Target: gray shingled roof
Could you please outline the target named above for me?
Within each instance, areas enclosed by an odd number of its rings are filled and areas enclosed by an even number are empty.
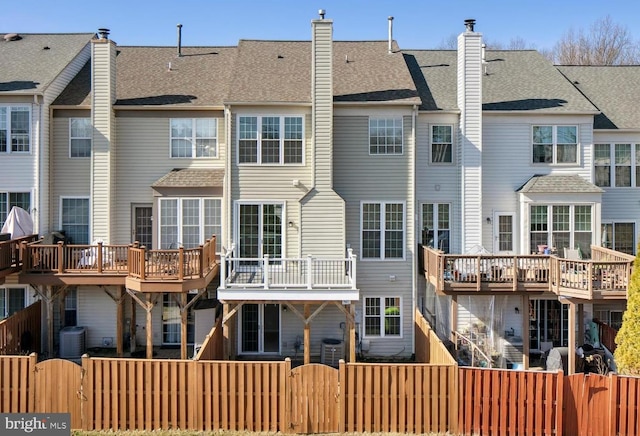
[[[634,65],[632,66],[561,66],[557,67],[579,90],[583,92],[602,113],[596,116],[594,122],[594,129],[640,129],[640,112],[637,107],[640,100],[640,66]]]
[[[527,50],[486,50],[486,73],[482,77],[483,82],[482,97],[484,111],[524,111],[547,112],[575,112],[596,111],[595,107],[563,77],[557,69],[537,51]],[[457,52],[453,50],[404,50],[405,59],[415,81],[422,100],[421,110],[457,110]]]
[[[522,186],[516,190],[516,192],[527,193],[601,193],[605,191],[577,175],[534,175]]]
[[[182,56],[177,58],[177,49],[173,47],[136,47],[118,46],[116,59],[117,105],[146,106],[222,106],[228,87],[236,51],[236,47],[181,47]],[[54,103],[60,105],[90,105],[90,65],[86,65]]]
[[[241,40],[238,46],[238,58],[234,70],[232,83],[228,97],[229,102],[254,102],[311,103],[311,52],[312,46],[310,41],[269,41]],[[333,83],[334,101],[355,102],[372,101],[381,102],[415,104],[419,103],[415,86],[407,70],[401,53],[388,53],[388,43],[384,41],[334,41],[333,46],[333,64],[334,72]]]
[[[200,187],[222,187],[224,178],[224,169],[219,169],[186,168],[188,169],[174,169],[159,179],[151,185],[153,188]]]
[[[89,33],[81,34],[20,34],[20,39],[13,41],[0,40],[0,93],[34,93],[44,91],[50,84],[81,51],[95,34]]]

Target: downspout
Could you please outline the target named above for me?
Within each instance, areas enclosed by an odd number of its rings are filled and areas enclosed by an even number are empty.
[[[34,216],[36,225],[34,227],[34,233],[40,234],[41,227],[40,208],[41,201],[40,200],[41,192],[40,185],[42,166],[41,162],[43,151],[43,146],[42,142],[43,134],[43,128],[42,105],[38,101],[38,94],[34,94],[34,106],[38,106],[38,130],[37,139],[38,143],[36,160],[35,183],[32,189],[35,191],[32,196],[33,200],[32,211],[35,211]],[[39,94],[42,98],[44,103],[44,94]]]
[[[226,238],[226,244],[227,249],[231,248],[233,244],[232,235],[233,237],[233,230],[231,222],[232,214],[231,182],[232,160],[231,156],[232,154],[233,146],[231,143],[231,109],[229,105],[225,105],[224,114],[225,112],[226,134],[226,154],[225,173],[223,187],[223,195],[225,202],[225,214],[224,214],[226,222],[223,222],[223,227],[226,233],[226,237],[222,237],[224,242]]]
[[[419,221],[419,217],[417,209],[416,198],[416,172],[417,168],[416,164],[417,146],[416,122],[418,105],[413,105],[412,112],[412,141],[413,151],[411,155],[411,172],[412,176],[411,189],[411,197],[413,205],[413,213],[414,217],[413,232],[414,236],[412,242],[414,255],[412,261],[412,288],[413,299],[412,312],[412,320],[414,326],[416,321],[415,316],[415,308],[417,305],[417,293],[418,269],[416,264],[419,254],[415,251],[417,246],[416,242],[419,234],[417,225]],[[412,346],[412,354],[415,354],[415,334]]]

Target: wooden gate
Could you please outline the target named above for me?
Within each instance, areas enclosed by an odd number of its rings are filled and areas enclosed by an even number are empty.
[[[52,359],[41,362],[35,365],[34,385],[35,399],[35,413],[71,413],[71,429],[82,429],[81,402],[81,383],[82,367],[68,360]]]
[[[339,431],[340,404],[339,385],[339,371],[329,366],[320,364],[309,364],[293,368],[290,373],[290,385],[289,396],[291,428],[295,433],[335,433]]]

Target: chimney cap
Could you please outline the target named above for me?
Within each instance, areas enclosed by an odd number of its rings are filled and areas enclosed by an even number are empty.
[[[320,17],[320,19],[325,19],[326,10],[324,9],[319,9],[318,13]]]
[[[474,31],[474,27],[476,20],[474,19],[465,19],[464,22],[465,26],[467,31],[473,32]]]
[[[107,28],[99,28],[98,30],[98,34],[101,40],[102,39],[108,39],[109,34],[110,30]]]

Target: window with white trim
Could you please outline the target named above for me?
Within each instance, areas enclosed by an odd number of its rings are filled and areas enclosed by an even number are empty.
[[[636,250],[635,233],[635,222],[610,222],[608,223],[602,223],[601,244],[604,247],[632,255],[635,255]]]
[[[74,287],[70,287],[66,292],[64,300],[65,318],[64,322],[64,326],[77,326],[77,289]]]
[[[532,128],[533,163],[558,164],[576,164],[578,161],[578,149],[577,126],[536,125],[535,124]]]
[[[453,162],[453,136],[452,132],[453,130],[451,125],[431,125],[431,163],[436,164],[449,164]]]
[[[640,144],[620,143],[613,144],[594,144],[594,163],[595,185],[602,187],[640,187]]]
[[[393,118],[369,118],[369,151],[370,155],[403,155],[403,121],[402,117],[395,117]]]
[[[361,251],[363,259],[404,259],[405,228],[405,207],[404,203],[371,202],[363,202],[361,205],[361,221],[362,247]]]
[[[447,203],[424,203],[422,206],[422,245],[427,246],[441,250],[445,253],[450,253],[451,218],[450,213],[451,206]]]
[[[538,246],[544,245],[555,248],[559,253],[563,253],[563,248],[580,249],[584,258],[590,258],[590,248],[592,241],[592,205],[530,205],[530,224],[530,249],[533,254],[538,252]]]
[[[11,209],[15,206],[19,207],[31,213],[31,197],[30,192],[0,192],[0,229],[3,226]]]
[[[69,136],[70,140],[69,149],[69,156],[72,158],[83,158],[91,156],[92,140],[92,127],[90,118],[69,118]]]
[[[89,244],[89,227],[90,223],[89,206],[90,201],[89,198],[61,198],[61,226],[65,233],[65,236],[70,239],[71,243],[76,244]]]
[[[4,106],[0,105],[0,152],[9,153],[26,153],[30,152],[31,125],[31,112],[29,106]]]
[[[216,235],[217,248],[219,252],[221,232],[221,199],[215,198],[182,197],[184,198],[159,198],[159,239],[160,249],[194,248],[202,244],[213,235]]]
[[[402,337],[402,324],[401,297],[365,297],[364,302],[364,337]]]
[[[279,165],[302,164],[304,151],[304,125],[302,116],[238,116],[238,164]]]
[[[25,308],[27,303],[27,288],[23,287],[0,287],[0,319],[4,319]]]
[[[217,157],[217,118],[175,118],[170,120],[170,156],[173,158],[213,158]]]

